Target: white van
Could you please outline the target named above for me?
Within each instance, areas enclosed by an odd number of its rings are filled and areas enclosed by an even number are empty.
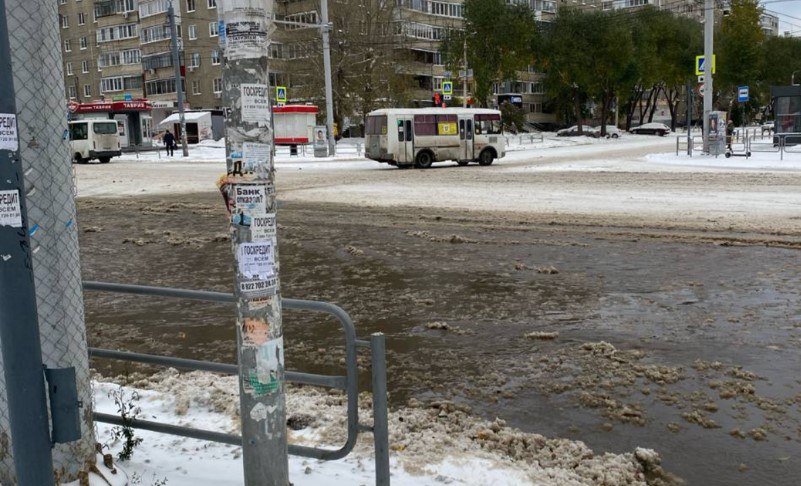
[[[108,163],[112,156],[121,156],[121,148],[118,136],[118,121],[106,119],[86,119],[69,122],[69,135],[70,145],[73,161],[77,163],[86,163],[95,158],[101,163]]]
[[[463,166],[475,161],[484,166],[488,166],[495,160],[505,156],[505,140],[501,134],[501,115],[498,110],[462,108],[423,108],[419,109],[382,109],[368,113],[365,129],[365,146],[367,158],[402,168],[408,167],[429,168],[433,162],[452,160]]]

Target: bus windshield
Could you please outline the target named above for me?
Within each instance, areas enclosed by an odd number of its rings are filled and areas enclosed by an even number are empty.
[[[93,126],[94,133],[107,135],[110,134],[117,134],[117,122],[104,122],[102,123],[94,123]]]

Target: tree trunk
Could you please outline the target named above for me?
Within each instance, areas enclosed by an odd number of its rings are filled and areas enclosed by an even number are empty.
[[[659,95],[663,88],[661,84],[655,86],[653,90],[653,95],[651,98],[651,104],[649,108],[648,122],[650,123],[653,122],[653,119],[657,105]]]
[[[578,90],[577,86],[573,88],[574,96],[574,107],[577,121],[578,129],[578,134],[581,135],[583,134],[583,125],[581,113],[581,104]]]

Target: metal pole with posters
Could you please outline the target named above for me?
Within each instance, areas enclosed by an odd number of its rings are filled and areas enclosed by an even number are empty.
[[[226,156],[227,174],[218,181],[230,215],[232,248],[235,259],[235,292],[238,302],[236,323],[244,477],[246,486],[285,486],[289,485],[286,419],[284,354],[278,256],[273,154],[274,133],[272,128],[268,62],[268,39],[273,28],[273,0],[227,0],[218,4],[220,44],[224,53],[223,78],[223,98],[226,109]]]
[[[168,11],[168,15],[171,33],[171,51],[175,75],[175,79],[181,134],[182,153],[183,157],[188,157],[188,149],[186,128],[185,115],[184,99],[183,95],[184,91],[180,67],[181,67],[174,8],[171,1]]]
[[[326,122],[328,133],[328,144],[329,156],[334,156],[336,153],[336,141],[334,133],[333,102],[332,73],[330,53],[330,31],[332,27],[329,20],[328,7],[328,0],[321,0],[321,32],[323,44],[323,53],[326,103]],[[340,127],[340,131],[344,129],[344,127]]]
[[[15,97],[6,14],[5,0],[0,0],[0,257],[0,334],[11,440],[17,485],[22,486],[46,486],[55,484],[53,469],[36,301],[25,201],[25,190],[23,180],[23,169],[20,162]]]
[[[710,116],[712,112],[713,98],[714,91],[713,86],[713,74],[714,52],[713,48],[714,34],[714,10],[715,4],[714,0],[705,0],[704,6],[704,84],[705,82],[703,97],[703,132],[702,136],[703,140],[704,153],[709,154]]]

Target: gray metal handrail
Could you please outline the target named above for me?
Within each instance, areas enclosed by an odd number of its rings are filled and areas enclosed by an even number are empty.
[[[353,321],[343,309],[331,303],[296,299],[281,299],[282,306],[288,309],[329,313],[339,320],[346,337],[346,376],[321,375],[287,371],[286,378],[290,382],[345,390],[348,398],[347,405],[348,426],[346,443],[340,448],[335,450],[289,444],[289,454],[323,460],[335,460],[345,457],[353,450],[360,430],[372,431],[374,436],[376,468],[376,485],[389,486],[388,425],[385,344],[384,334],[378,333],[371,335],[370,341],[357,340]],[[227,293],[90,281],[84,281],[83,290],[143,295],[224,303],[236,303],[235,295]],[[239,369],[236,365],[94,348],[89,348],[90,357],[115,359],[236,375]],[[372,426],[359,424],[358,417],[358,381],[357,346],[369,347],[371,351],[374,420]],[[138,419],[127,419],[128,425],[145,430],[241,446],[241,436],[166,424]],[[100,413],[94,413],[95,420],[114,425],[122,425],[121,417]]]

